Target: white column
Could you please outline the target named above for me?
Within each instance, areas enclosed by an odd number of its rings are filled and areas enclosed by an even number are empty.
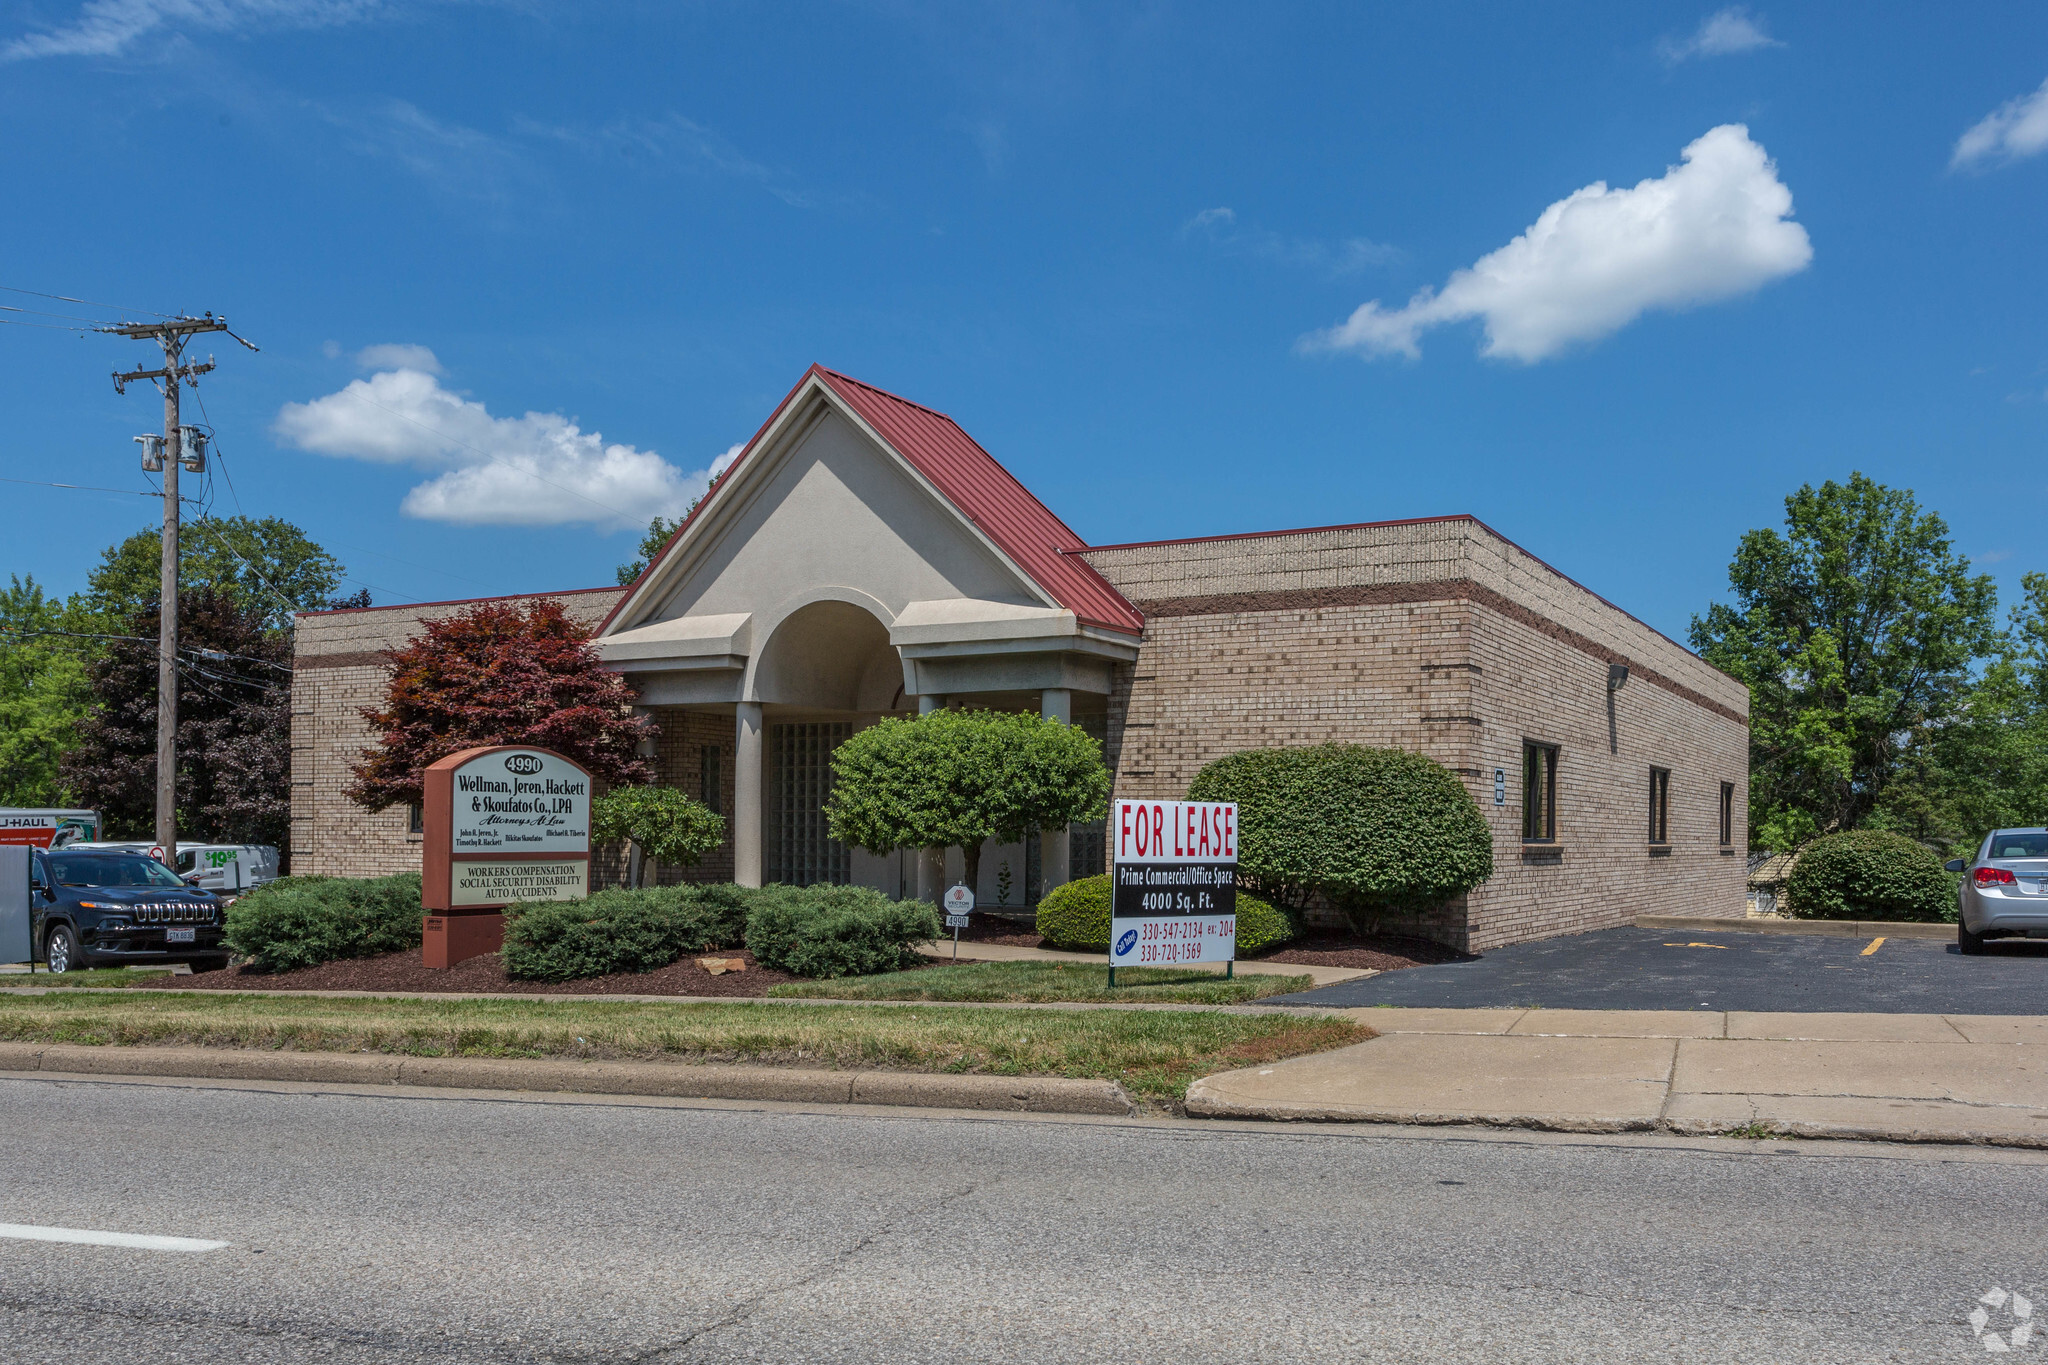
[[[764,744],[761,703],[739,702],[736,711],[735,766],[734,795],[731,809],[734,852],[734,878],[739,885],[754,887],[762,885],[763,866]]]
[[[916,850],[917,865],[916,896],[921,901],[939,904],[946,888],[944,850]],[[917,697],[920,717],[945,708],[946,696],[934,694],[921,694]]]
[[[1046,830],[1041,833],[1041,868],[1044,890],[1048,891],[1070,881],[1070,844],[1068,827],[1062,826],[1055,830]],[[1067,689],[1044,689],[1041,693],[1041,717],[1071,723],[1071,692]]]

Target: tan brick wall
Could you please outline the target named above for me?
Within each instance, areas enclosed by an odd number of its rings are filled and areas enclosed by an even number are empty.
[[[728,817],[728,839],[708,855],[696,867],[662,866],[657,870],[660,884],[731,882],[733,878],[733,848],[729,834],[735,778],[734,755],[736,730],[734,716],[672,708],[654,708],[652,713],[660,729],[657,751],[657,782],[679,788],[698,801],[706,800],[703,757],[705,746],[716,745],[719,750],[718,791],[721,811]]]
[[[1415,928],[1474,949],[1628,922],[1639,912],[1739,914],[1743,895],[1742,834],[1727,854],[1718,843],[1719,783],[1736,784],[1735,830],[1745,829],[1747,691],[1676,645],[1467,519],[1454,521],[1088,552],[1086,557],[1149,613],[1139,661],[1120,671],[1111,701],[1109,753],[1119,795],[1178,798],[1206,761],[1241,748],[1344,742],[1412,749],[1460,773],[1494,830],[1495,877]],[[1525,864],[1521,836],[1521,752],[1524,738],[1559,745],[1558,861]],[[1649,767],[1671,768],[1670,853],[1651,854],[1647,836]],[[1634,674],[1616,697],[1613,736],[1606,720],[1609,663],[1627,662]],[[1507,775],[1506,805],[1493,806],[1493,769]]]
[[[409,812],[402,808],[371,814],[347,800],[352,766],[373,736],[358,712],[381,703],[390,674],[383,655],[418,634],[423,623],[457,614],[473,603],[453,602],[410,607],[351,610],[302,616],[296,621],[292,719],[292,869],[295,873],[365,876],[420,869],[420,837],[408,833]],[[515,606],[547,596],[560,601],[571,618],[593,627],[623,595],[623,588],[501,599]]]

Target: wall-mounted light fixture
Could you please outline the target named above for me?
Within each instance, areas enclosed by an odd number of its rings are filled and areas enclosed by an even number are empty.
[[[1622,664],[1611,664],[1608,671],[1607,682],[1607,690],[1611,693],[1620,690],[1626,683],[1630,674],[1629,666]]]

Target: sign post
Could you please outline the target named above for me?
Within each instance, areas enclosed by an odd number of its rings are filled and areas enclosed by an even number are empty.
[[[423,959],[428,968],[445,969],[471,957],[498,951],[503,943],[503,908],[528,902],[583,899],[589,892],[591,775],[574,761],[551,751],[524,746],[494,746],[461,751],[429,766],[423,775]]]
[[[954,930],[954,961],[958,959],[959,930],[969,925],[971,913],[975,904],[975,898],[971,889],[963,884],[956,884],[947,890],[943,898],[946,925]]]
[[[1114,986],[1117,966],[1223,961],[1227,976],[1234,975],[1237,842],[1237,806],[1233,803],[1118,800],[1112,804],[1112,892],[1109,985]]]

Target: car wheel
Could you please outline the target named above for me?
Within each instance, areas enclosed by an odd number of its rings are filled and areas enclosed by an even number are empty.
[[[1985,953],[1988,940],[1985,935],[1969,931],[1965,925],[1958,922],[1958,950],[1965,955],[1981,955]]]
[[[230,959],[226,956],[215,956],[191,959],[189,964],[194,974],[222,971],[228,967]]]
[[[80,950],[73,929],[64,925],[58,925],[51,930],[46,941],[45,964],[50,973],[57,974],[86,969],[86,963]]]

